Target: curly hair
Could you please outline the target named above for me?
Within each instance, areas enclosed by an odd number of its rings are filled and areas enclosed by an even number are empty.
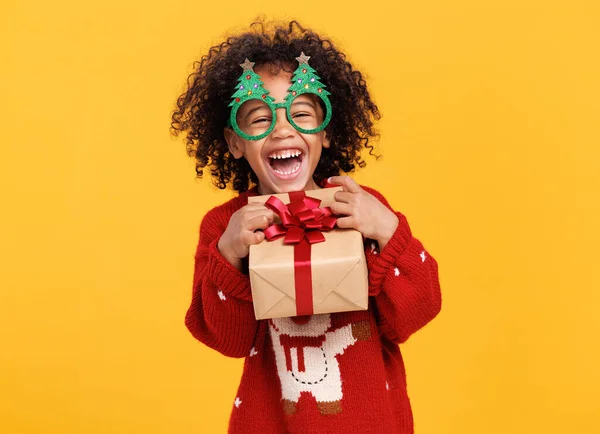
[[[345,55],[328,40],[292,21],[285,26],[277,23],[266,23],[261,20],[251,24],[250,31],[230,37],[219,45],[213,46],[208,53],[193,65],[194,71],[188,78],[186,91],[177,98],[176,109],[172,112],[170,133],[175,137],[184,132],[188,156],[196,158],[196,173],[198,178],[202,178],[204,169],[208,168],[217,187],[224,190],[230,184],[237,192],[244,192],[259,181],[245,158],[235,159],[229,150],[224,137],[224,130],[230,111],[229,104],[241,70],[239,65],[247,58],[258,65],[271,64],[284,68],[288,64],[296,64],[296,58],[302,51],[310,56],[310,64],[317,72],[331,94],[330,99],[333,109],[332,120],[325,130],[331,144],[330,148],[324,148],[313,177],[316,183],[320,184],[328,177],[354,171],[356,167],[363,167],[367,164],[360,155],[363,148],[367,148],[372,156],[374,147],[368,141],[378,136],[373,124],[374,120],[379,120],[381,116],[377,107],[370,97],[363,75],[352,67]]]

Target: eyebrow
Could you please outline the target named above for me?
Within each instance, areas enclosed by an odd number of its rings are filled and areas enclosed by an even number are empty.
[[[294,101],[292,104],[292,106],[301,104],[303,105],[307,105],[311,107],[311,108],[315,108],[315,106],[312,102],[306,101]]]
[[[258,105],[248,111],[244,117],[246,119],[248,119],[252,113],[253,113],[258,110],[265,109],[266,107],[262,105]]]
[[[258,105],[248,111],[244,117],[245,119],[249,118],[251,114],[258,110],[259,110],[267,108],[262,105]],[[314,109],[315,109],[315,105],[311,102],[307,101],[294,101],[291,106],[300,105],[306,105]]]

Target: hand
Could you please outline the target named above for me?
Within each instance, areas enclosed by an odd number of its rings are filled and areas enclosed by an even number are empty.
[[[342,186],[343,190],[335,193],[335,202],[331,205],[331,209],[335,214],[345,216],[337,219],[337,226],[341,228],[352,228],[360,232],[366,238],[372,239],[378,242],[381,251],[392,237],[399,223],[398,217],[387,207],[375,197],[361,188],[355,181],[346,176],[333,176],[328,181],[330,184]]]
[[[248,256],[250,245],[258,244],[264,240],[265,236],[262,231],[274,222],[274,212],[263,205],[259,203],[251,203],[236,211],[231,217],[228,226],[218,242],[217,247],[222,256],[235,267],[241,270],[242,264],[242,259]]]

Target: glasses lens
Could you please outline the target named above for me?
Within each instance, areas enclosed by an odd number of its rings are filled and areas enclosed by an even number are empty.
[[[290,106],[290,116],[293,123],[301,130],[314,130],[319,128],[323,123],[326,116],[325,110],[325,106],[319,97],[313,94],[303,94],[295,97]]]
[[[238,110],[236,116],[236,121],[240,130],[250,136],[258,136],[266,132],[273,122],[273,114],[270,107],[263,100],[250,100],[243,103]]]

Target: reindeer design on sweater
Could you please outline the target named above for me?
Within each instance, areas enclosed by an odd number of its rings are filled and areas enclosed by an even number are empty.
[[[359,340],[367,340],[371,334],[369,322],[363,321],[331,331],[331,316],[327,314],[301,317],[285,318],[276,318],[269,320],[269,328],[275,354],[276,364],[281,385],[284,411],[288,416],[294,413],[302,391],[308,392],[315,398],[319,411],[324,415],[341,413],[342,384],[337,356],[343,354],[346,348],[354,344]]]

